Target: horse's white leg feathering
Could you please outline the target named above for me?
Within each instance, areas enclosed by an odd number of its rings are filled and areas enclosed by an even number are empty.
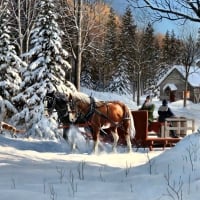
[[[112,148],[113,152],[116,152],[116,148],[118,140],[119,140],[119,136],[117,132],[117,128],[113,133],[113,131],[111,132],[114,140],[113,143],[113,147]]]
[[[131,112],[131,110],[129,110],[130,120],[130,137],[133,138],[135,137],[135,129],[134,125],[133,116]]]

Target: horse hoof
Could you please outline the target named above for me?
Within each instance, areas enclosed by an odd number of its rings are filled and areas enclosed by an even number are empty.
[[[131,148],[129,151],[128,149],[128,153],[132,153],[133,152]]]
[[[112,151],[112,153],[118,153],[116,148],[113,148]]]

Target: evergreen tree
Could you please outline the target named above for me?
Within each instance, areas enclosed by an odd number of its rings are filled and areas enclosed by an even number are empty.
[[[105,39],[104,48],[104,64],[102,72],[103,78],[103,85],[104,89],[109,87],[108,83],[110,83],[110,78],[111,80],[112,75],[115,70],[117,66],[117,30],[116,17],[113,9],[111,7],[107,26]]]
[[[81,76],[81,81],[82,79],[81,84],[82,85],[80,86],[85,87],[89,89],[93,89],[94,88],[94,84],[92,79],[91,76],[92,72],[91,74],[91,67],[87,66],[89,67],[84,67],[86,68],[82,71]]]
[[[80,83],[82,87],[85,87],[89,89],[94,89],[95,83],[93,75],[92,77],[94,69],[96,67],[97,67],[98,62],[95,56],[97,56],[96,53],[96,51],[93,55],[90,51],[86,51],[83,56],[82,68],[81,73],[81,81]]]
[[[130,83],[128,75],[124,69],[124,67],[122,65],[117,68],[117,69],[114,73],[110,81],[109,88],[107,88],[108,91],[117,93],[122,95],[123,94],[130,94],[131,89],[130,87]]]
[[[19,87],[21,82],[20,72],[21,68],[25,65],[19,57],[18,57],[13,44],[13,39],[11,33],[10,16],[11,14],[9,8],[9,2],[10,1],[6,0],[2,3],[2,6],[0,12],[0,96],[2,96],[2,101],[4,101],[5,102],[0,105],[4,105],[4,109],[5,110],[1,109],[2,114],[4,111],[4,117],[2,117],[2,120],[5,120],[5,118],[10,118],[12,114],[16,112],[16,108],[15,107],[12,103],[12,97],[16,95],[19,91]]]
[[[171,60],[169,60],[172,65],[175,64],[176,64],[177,56],[177,52],[178,50],[177,45],[177,41],[176,36],[174,30],[172,30],[170,38],[170,42],[169,55],[169,59]]]
[[[162,55],[162,59],[163,63],[167,69],[170,66],[174,66],[172,65],[177,64],[180,62],[180,54],[181,44],[180,40],[177,39],[175,34],[173,30],[172,31],[170,35],[169,31],[166,32],[165,37],[163,40]]]
[[[156,96],[159,94],[159,89],[157,85],[159,78],[159,73],[162,68],[160,66],[161,61],[161,57],[162,51],[161,53],[161,48],[157,39],[158,38],[155,38],[154,43],[154,55],[153,55],[155,59],[154,58],[154,62],[152,68],[152,69],[149,80],[148,85],[148,90],[151,91],[152,91],[153,95]]]
[[[170,38],[169,31],[167,31],[164,38],[162,42],[163,43],[162,50],[162,60],[164,64],[167,63],[165,64],[170,64],[170,57],[169,59],[170,53]]]
[[[165,35],[165,36],[162,41],[161,54],[161,66],[158,72],[157,74],[156,72],[156,78],[157,76],[156,80],[160,80],[167,72],[170,69],[171,65],[170,51],[171,47],[171,37],[169,33],[169,31],[167,31]]]
[[[182,47],[183,45],[182,41],[176,37],[174,30],[172,30],[170,41],[171,43],[170,54],[171,62],[173,65],[176,64],[180,64],[181,62]]]
[[[137,27],[134,22],[132,13],[130,7],[127,7],[125,12],[123,16],[122,17],[122,23],[120,33],[120,37],[119,48],[118,48],[120,56],[124,56],[124,59],[129,62],[128,65],[131,64],[131,63],[134,58],[134,47],[136,31],[136,27]]]
[[[120,34],[119,38],[118,49],[117,58],[119,63],[115,73],[115,75],[119,76],[120,74],[119,73],[123,71],[123,78],[120,79],[121,83],[120,82],[122,88],[124,89],[120,91],[129,92],[130,94],[131,90],[130,86],[130,82],[133,82],[135,75],[135,66],[133,60],[135,60],[134,48],[136,31],[136,26],[134,22],[130,7],[127,7],[125,12],[123,16],[122,17],[122,24],[120,28]]]
[[[155,39],[154,30],[151,24],[149,23],[146,28],[144,32],[142,41],[143,45],[143,54],[145,62],[144,64],[142,76],[142,82],[144,83],[143,88],[144,86],[144,90],[152,90],[152,84],[155,77],[155,75],[158,69],[159,57],[159,46]]]
[[[13,118],[16,122],[25,123],[28,133],[28,134],[33,136],[37,135],[42,136],[47,132],[42,123],[45,118],[43,117],[44,111],[44,105],[43,101],[47,92],[54,90],[58,90],[62,92],[67,92],[68,88],[68,84],[65,81],[65,71],[69,70],[70,66],[66,59],[68,54],[62,47],[62,42],[61,37],[62,33],[56,21],[57,20],[57,16],[55,12],[55,7],[52,0],[41,0],[38,5],[39,13],[36,20],[34,29],[32,30],[31,41],[31,48],[27,55],[31,61],[27,69],[23,73],[22,92],[16,96],[14,100],[23,106],[22,111]]]

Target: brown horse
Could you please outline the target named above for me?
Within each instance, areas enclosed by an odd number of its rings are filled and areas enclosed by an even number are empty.
[[[100,130],[110,128],[108,134],[111,133],[114,139],[113,147],[113,151],[116,151],[116,148],[119,137],[117,129],[121,129],[121,131],[124,135],[125,139],[127,143],[128,151],[130,152],[132,151],[131,140],[135,135],[135,131],[132,114],[128,107],[124,103],[117,101],[98,101],[94,99],[83,93],[77,92],[68,94],[68,103],[70,107],[69,118],[70,122],[75,122],[77,118],[81,116],[83,118],[87,121],[92,131],[93,138],[94,142],[94,147],[93,149],[96,154],[98,150],[98,147]]]

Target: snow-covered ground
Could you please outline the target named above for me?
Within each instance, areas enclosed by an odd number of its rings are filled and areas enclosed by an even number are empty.
[[[0,199],[5,200],[21,200],[25,199],[34,200],[59,200],[74,199],[81,200],[96,199],[119,200],[123,199],[128,200],[167,200],[171,199],[188,200],[199,200],[200,186],[200,132],[198,132],[200,121],[200,105],[189,102],[187,108],[183,108],[183,101],[178,101],[169,105],[177,116],[183,116],[195,119],[195,132],[186,137],[182,140],[174,147],[163,150],[159,149],[149,152],[148,149],[140,149],[137,151],[133,147],[133,152],[128,154],[123,147],[118,147],[118,153],[114,154],[110,152],[111,149],[110,144],[102,144],[101,153],[98,155],[91,154],[92,141],[86,142],[81,134],[73,128],[70,132],[76,140],[79,150],[74,153],[70,153],[70,146],[61,138],[57,140],[41,140],[22,138],[11,138],[6,135],[0,135]],[[83,90],[87,93],[102,100],[114,99],[123,101],[132,109],[138,109],[135,103],[131,100],[132,96],[121,96],[113,94],[100,93]],[[154,115],[157,116],[157,110],[161,103],[158,99],[152,99],[156,106]]]

